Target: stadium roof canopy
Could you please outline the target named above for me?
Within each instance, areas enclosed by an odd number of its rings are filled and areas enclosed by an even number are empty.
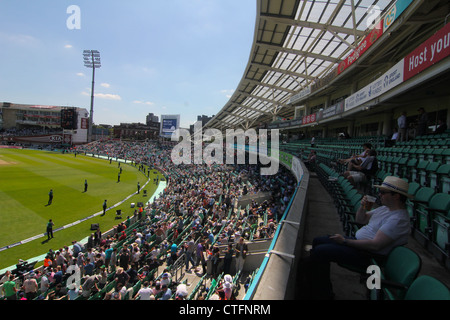
[[[271,122],[275,117],[286,116],[288,102],[291,97],[306,88],[315,81],[325,76],[339,64],[370,32],[371,26],[378,13],[382,15],[396,0],[258,0],[254,40],[247,67],[235,92],[226,104],[206,126],[222,130],[239,128],[246,129],[255,127],[260,123]]]

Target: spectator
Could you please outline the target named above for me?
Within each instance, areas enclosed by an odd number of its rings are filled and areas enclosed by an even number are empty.
[[[141,287],[137,293],[137,298],[138,296],[140,300],[150,300],[150,296],[154,293],[153,292],[151,288],[149,288],[149,282],[147,281],[146,280],[143,284],[142,289]]]
[[[236,273],[238,272],[242,272],[246,257],[248,252],[248,248],[246,243],[245,242],[243,237],[241,237],[236,245],[235,252],[236,250]]]
[[[225,250],[224,262],[223,271],[225,274],[229,274],[230,272],[231,263],[234,253],[233,246],[230,242],[230,245],[229,243],[226,252]]]
[[[16,283],[14,280],[15,275],[11,274],[9,276],[9,281],[6,281],[3,285],[2,289],[5,297],[6,297],[7,300],[17,300],[17,294],[16,296],[17,291],[16,287]]]
[[[304,263],[306,271],[305,277],[311,280],[311,299],[330,299],[334,296],[330,279],[330,263],[333,262],[365,268],[371,264],[371,256],[376,255],[386,256],[394,247],[407,244],[410,228],[410,221],[408,212],[406,208],[406,199],[413,197],[408,194],[409,184],[403,179],[392,176],[387,176],[381,185],[374,186],[379,189],[382,206],[368,212],[365,208],[366,200],[364,196],[355,218],[356,222],[366,225],[358,230],[354,237],[345,237],[339,234],[314,238],[310,256]]]
[[[170,288],[165,284],[161,284],[161,287],[162,295],[160,299],[161,300],[169,300],[171,298],[172,294],[172,292]]]
[[[124,271],[125,270],[121,267],[118,267],[116,271],[115,278],[116,283],[121,283],[126,286],[128,283],[130,279],[130,277],[128,273]]]
[[[25,281],[24,282],[22,287],[24,291],[26,299],[28,300],[32,300],[37,296],[38,292],[38,284],[35,277],[34,278],[34,273],[29,273],[31,274],[28,274]]]
[[[100,279],[99,276],[95,275],[90,275],[92,276],[87,277],[82,286],[82,296],[86,298],[90,297],[91,294],[95,292],[99,291],[99,289],[97,285]]]
[[[195,249],[195,243],[191,235],[190,237],[189,235],[188,240],[186,246],[185,258],[186,260],[186,272],[190,272],[189,263],[190,261],[192,265],[192,267],[195,266],[195,261],[193,260],[193,256]]]
[[[86,264],[84,266],[84,274],[90,276],[94,274],[94,270],[95,266],[94,262],[89,258],[86,259]]]
[[[373,176],[378,168],[376,157],[376,150],[370,149],[367,157],[363,159],[362,163],[360,165],[354,164],[351,161],[349,164],[349,171],[344,172],[343,176],[353,184],[360,183],[366,181],[369,177]]]
[[[75,300],[80,294],[80,289],[75,283],[71,283],[68,287],[67,295],[69,300]]]
[[[349,172],[350,168],[350,164],[360,165],[362,163],[363,159],[367,157],[368,155],[369,150],[371,150],[373,146],[369,143],[365,143],[361,146],[363,147],[363,152],[357,155],[354,155],[349,158],[345,159],[338,159],[338,162],[342,164],[346,164],[347,165],[347,169]]]
[[[74,240],[73,242],[72,240],[73,248],[73,255],[76,259],[77,258],[79,253],[83,251],[82,250],[81,246],[78,242]]]
[[[423,107],[422,107],[418,109],[419,114],[418,116],[418,120],[417,131],[416,136],[420,136],[425,135],[427,134],[428,124],[428,115]]]
[[[8,281],[9,281],[10,275],[11,275],[11,271],[9,270],[7,270],[0,280],[0,285]]]
[[[408,114],[404,110],[397,120],[398,129],[398,133],[396,139],[398,141],[407,141],[407,120],[406,115]]]
[[[43,294],[50,288],[50,283],[48,277],[48,273],[43,273],[43,274],[40,281],[40,293]]]

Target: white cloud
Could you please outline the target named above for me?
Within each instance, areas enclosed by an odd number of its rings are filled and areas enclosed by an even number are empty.
[[[155,104],[152,102],[146,101],[148,102],[136,100],[132,102],[135,104],[136,104],[150,105],[151,106]]]
[[[4,41],[14,45],[22,46],[33,47],[39,44],[40,40],[32,36],[24,34],[9,34],[2,32],[0,32],[0,41]]]
[[[72,45],[68,44],[63,47],[69,49],[73,47]]]
[[[76,75],[81,77],[85,77],[85,74],[81,72],[77,73]]]
[[[101,99],[112,100],[121,100],[121,99],[120,95],[114,94],[110,94],[96,93],[94,96]]]
[[[108,100],[114,100],[119,101],[123,99],[119,96],[121,95],[113,94],[95,93],[94,95],[96,98]],[[90,92],[84,91],[81,94],[85,96],[89,96],[91,95]]]
[[[101,83],[101,86],[105,88],[110,88],[110,84],[106,83]]]

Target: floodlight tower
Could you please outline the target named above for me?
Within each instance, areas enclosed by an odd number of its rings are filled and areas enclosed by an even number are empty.
[[[92,68],[92,78],[91,97],[90,112],[88,132],[88,142],[92,141],[93,118],[94,91],[95,75],[95,69],[101,67],[100,55],[99,51],[95,50],[84,50],[83,53],[84,63],[85,67]]]

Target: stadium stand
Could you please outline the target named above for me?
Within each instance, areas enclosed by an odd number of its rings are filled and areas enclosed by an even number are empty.
[[[396,176],[409,181],[409,193],[415,197],[407,202],[411,225],[411,234],[408,244],[391,252],[386,261],[373,260],[382,270],[383,290],[367,292],[366,283],[361,283],[363,271],[332,264],[337,299],[389,299],[398,300],[429,299],[449,299],[449,225],[450,213],[449,194],[450,131],[435,134],[437,118],[449,120],[448,91],[449,69],[448,46],[440,60],[406,76],[408,69],[417,67],[417,55],[431,42],[448,45],[448,1],[386,1],[383,18],[406,2],[402,18],[396,20],[383,35],[375,33],[377,28],[361,30],[364,18],[353,29],[330,24],[342,12],[336,7],[326,24],[312,23],[303,15],[305,6],[325,5],[330,7],[337,4],[330,1],[280,1],[258,1],[257,33],[248,69],[229,103],[205,127],[235,128],[257,126],[285,130],[280,150],[298,160],[302,175],[297,177],[292,167],[282,167],[278,176],[267,179],[257,178],[259,168],[245,165],[226,168],[214,166],[172,166],[170,160],[170,145],[111,141],[91,143],[82,147],[81,151],[152,164],[163,171],[169,186],[161,198],[146,207],[144,219],[134,218],[125,222],[126,228],[120,231],[122,224],[104,236],[120,257],[125,248],[139,247],[141,254],[136,266],[128,269],[133,281],[127,281],[125,289],[121,287],[114,267],[108,266],[108,273],[97,280],[103,288],[87,297],[80,294],[75,299],[135,299],[144,281],[151,281],[154,299],[166,297],[161,289],[164,274],[171,273],[172,299],[223,299],[228,283],[233,287],[233,299],[275,299],[306,298],[298,284],[298,260],[307,255],[314,235],[337,233],[354,234],[360,227],[353,218],[364,194],[376,195],[376,187],[388,176]],[[235,240],[238,235],[247,238],[250,253],[242,274],[236,271],[232,281],[224,281],[228,275],[213,267],[213,252],[222,258],[226,242]],[[377,154],[377,171],[354,186],[342,176],[347,167],[338,161],[361,153],[363,143],[370,143]],[[209,242],[207,272],[185,270],[185,245],[191,235]],[[294,45],[293,39],[309,33],[308,40],[319,43],[329,28],[336,28],[327,44],[310,46],[321,48],[320,52],[304,52]],[[404,108],[408,111],[410,124],[405,142],[392,139],[396,117]],[[239,200],[245,188],[251,194],[257,190],[272,193],[268,206],[254,202],[239,206]],[[346,58],[368,36],[378,36],[377,42],[348,66],[344,65]],[[419,134],[417,107],[428,108],[430,119],[426,134]],[[54,277],[53,271],[37,269],[39,282]],[[54,287],[41,291],[37,299],[56,296]],[[354,44],[342,50],[336,46],[349,43],[342,38],[355,37]],[[220,180],[220,191],[209,197],[213,189],[203,192]],[[175,292],[178,285],[187,285],[189,292],[180,295]],[[283,70],[286,61],[296,61],[300,57],[303,62]],[[81,284],[89,291],[92,279],[84,277]],[[315,162],[304,165],[312,151],[316,154]],[[172,244],[177,246],[177,258],[169,256]],[[181,195],[188,190],[194,201],[187,200]],[[183,228],[177,229],[177,218],[183,219]],[[138,234],[149,238],[139,244]],[[348,22],[356,11],[348,9]],[[212,205],[213,223],[208,222]],[[315,136],[315,144],[311,145],[311,136]],[[387,283],[399,289],[388,289]],[[72,296],[68,294],[60,297],[66,299]],[[397,74],[405,77],[389,78]]]
[[[222,279],[225,275],[221,273],[210,277],[205,274],[200,277],[195,272],[189,280],[190,268],[184,271],[186,246],[190,235],[195,239],[195,247],[201,242],[206,241],[205,248],[206,266],[211,274],[211,259],[213,248],[218,250],[219,257],[223,261],[223,252],[228,242],[232,243],[241,237],[253,242],[263,242],[272,238],[280,216],[293,190],[293,179],[286,170],[282,169],[277,175],[266,179],[260,176],[257,166],[239,165],[231,170],[225,170],[225,166],[206,167],[180,166],[175,167],[170,160],[170,149],[158,153],[157,146],[132,142],[108,142],[106,143],[93,143],[78,151],[102,153],[106,150],[111,155],[124,155],[122,150],[127,150],[127,158],[140,159],[149,156],[152,163],[160,163],[162,169],[165,173],[168,184],[161,197],[146,206],[142,217],[135,216],[118,225],[114,230],[104,233],[102,242],[91,250],[85,248],[79,257],[73,257],[70,248],[63,252],[57,253],[65,256],[66,260],[61,266],[64,272],[64,278],[61,282],[64,286],[70,275],[66,270],[72,265],[80,267],[82,274],[87,262],[81,259],[95,261],[95,268],[82,278],[80,285],[85,290],[84,285],[91,275],[96,275],[96,281],[102,284],[98,291],[87,296],[79,295],[76,300],[88,299],[93,300],[103,299],[121,288],[115,275],[116,267],[123,266],[127,274],[137,274],[125,284],[130,292],[121,292],[121,299],[134,299],[142,284],[150,280],[155,299],[161,298],[162,294],[158,287],[164,273],[170,272],[173,281],[170,289],[175,293],[177,284],[189,282],[189,288],[194,281],[194,291],[189,293],[189,297],[201,296],[208,301],[215,293],[219,294],[224,283]],[[245,188],[250,195],[269,191],[269,195],[260,203],[253,201],[242,208],[239,201]],[[52,262],[48,270],[40,268],[24,277],[38,275],[39,282],[44,276],[53,278],[57,265],[52,256]],[[106,244],[117,253],[116,264],[108,265],[105,260]],[[50,280],[50,288],[40,292],[36,299],[53,297],[56,283]],[[237,282],[241,274],[237,271],[233,280],[233,299],[239,295]],[[169,254],[173,243],[178,248],[175,256]],[[18,279],[17,284],[19,291],[24,280]],[[104,275],[101,267],[104,263],[108,267]],[[248,277],[242,274],[242,282]],[[205,288],[210,288],[205,296]],[[59,298],[67,299],[67,294]],[[129,254],[122,257],[123,251]],[[214,238],[208,238],[212,232]],[[160,237],[159,230],[164,231]],[[99,282],[102,277],[107,280]]]

